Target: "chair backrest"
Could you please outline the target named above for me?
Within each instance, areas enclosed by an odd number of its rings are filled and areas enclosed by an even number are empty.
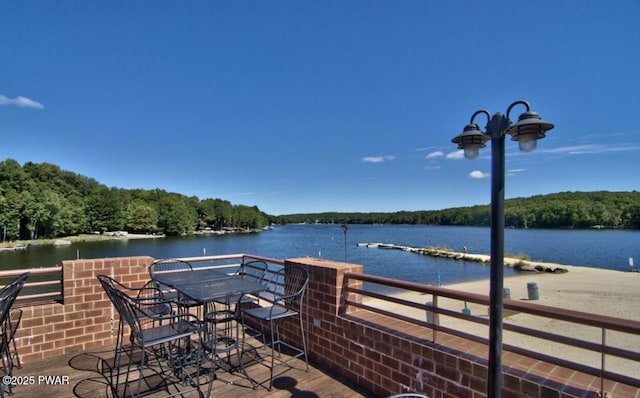
[[[0,342],[2,349],[4,349],[5,339],[8,338],[8,330],[10,327],[8,318],[13,300],[10,294],[5,294],[2,296],[0,296],[0,326],[2,329],[2,338]],[[7,292],[11,291],[11,289],[7,289]]]
[[[120,311],[117,307],[118,303],[113,296],[113,290],[121,292],[130,297],[135,301],[137,306],[138,316],[143,317],[155,318],[171,314],[173,309],[169,301],[164,299],[162,293],[155,285],[152,281],[147,282],[142,288],[132,288],[126,286],[109,276],[103,275],[98,275],[97,277],[107,294],[110,300],[119,312]]]
[[[26,281],[30,274],[30,271],[22,274],[17,277],[12,281],[4,286],[0,290],[0,299],[2,302],[0,305],[0,319],[2,322],[4,328],[4,322],[7,320],[10,309],[23,287]]]
[[[115,296],[115,291],[117,291],[122,284],[116,280],[106,275],[97,275],[97,278],[101,284],[107,295],[110,300],[118,312],[120,314],[120,308],[118,308],[120,302]]]
[[[239,274],[242,278],[245,278],[253,281],[262,282],[265,276],[268,267],[266,262],[262,261],[250,261],[248,262],[242,263]]]
[[[189,271],[193,270],[192,265],[188,262],[183,260],[177,259],[161,259],[157,260],[150,264],[149,269],[149,273],[152,279],[156,273],[171,272]]]
[[[295,306],[301,309],[305,294],[309,281],[309,273],[307,269],[299,266],[288,266],[283,268],[276,273],[276,278],[281,286],[273,292],[274,294],[274,302],[287,306]]]
[[[142,329],[143,331],[142,321],[150,319],[136,305],[133,299],[123,291],[117,289],[119,282],[105,275],[97,275],[98,278],[111,301],[118,312],[119,313],[121,322],[125,322],[131,329],[131,337],[140,343],[141,335]]]
[[[27,278],[23,274],[15,280],[3,287],[0,291],[0,326],[2,330],[2,345],[6,344],[6,338],[10,338],[11,334],[10,313],[12,305],[20,292]]]
[[[20,291],[26,282],[27,278],[30,276],[30,272],[25,272],[17,277],[13,280],[1,288],[0,289],[0,297],[5,296],[6,292],[18,286],[20,287],[17,292],[19,294]],[[17,293],[16,296],[17,298]]]

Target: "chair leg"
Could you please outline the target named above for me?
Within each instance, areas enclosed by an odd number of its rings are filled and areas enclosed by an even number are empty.
[[[109,381],[111,385],[112,391],[114,391],[114,395],[117,397],[118,388],[119,384],[120,372],[120,363],[122,355],[123,347],[123,340],[124,328],[121,322],[119,322],[117,334],[116,338],[116,342],[112,367],[110,371],[110,379]],[[113,380],[113,375],[115,370],[115,385]]]
[[[275,325],[273,319],[270,319],[271,339],[271,347],[272,351],[271,360],[270,377],[269,386],[268,390],[271,391],[272,389],[273,379],[273,375],[275,364],[275,342],[278,341],[273,339],[280,333],[277,329],[278,328],[278,324],[276,321]]]
[[[308,356],[307,349],[306,337],[303,325],[302,316],[300,313],[298,315],[300,327],[301,337],[302,337],[303,349],[305,359],[306,367],[306,372],[309,372]]]
[[[134,396],[131,393],[129,385],[129,376],[131,372],[131,365],[133,361],[134,350],[134,346],[132,343],[130,348],[128,357],[129,357],[124,383],[123,396],[125,397],[130,396]],[[118,391],[117,391],[115,396],[119,396]],[[129,394],[127,394],[128,390],[129,388]],[[118,386],[115,387],[118,388]]]
[[[139,397],[141,396],[141,392],[142,382],[144,374],[144,369],[146,362],[146,351],[145,347],[140,347],[141,351],[141,358],[139,366],[139,375],[137,385],[137,391],[135,396]]]
[[[12,336],[11,341],[13,348],[12,355],[15,354],[15,357],[17,361],[17,363],[16,367],[19,369],[22,369],[20,357],[17,349],[17,345],[15,339],[16,338]]]

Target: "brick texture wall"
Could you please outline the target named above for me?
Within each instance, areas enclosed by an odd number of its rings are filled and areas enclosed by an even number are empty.
[[[310,271],[310,282],[308,296],[308,314],[306,325],[310,359],[337,374],[341,375],[381,397],[404,392],[420,392],[432,398],[486,398],[488,369],[485,361],[475,357],[461,356],[444,346],[430,343],[430,339],[416,336],[432,333],[413,324],[414,330],[403,329],[406,325],[401,326],[378,322],[364,322],[344,311],[342,298],[345,280],[356,285],[362,282],[344,278],[345,272],[362,273],[362,266],[344,263],[308,258],[286,260],[285,265],[293,264],[305,267]],[[503,398],[567,398],[575,395],[565,394],[544,385],[544,379],[504,373]],[[300,341],[294,332],[287,337]]]
[[[149,279],[148,265],[154,260],[150,257],[117,258],[63,261],[63,288],[64,304],[54,303],[22,307],[23,314],[21,324],[16,336],[16,340],[21,359],[25,363],[58,355],[71,354],[114,343],[117,327],[118,315],[105,293],[96,276],[100,274],[112,275],[116,279],[130,286],[140,286]]]

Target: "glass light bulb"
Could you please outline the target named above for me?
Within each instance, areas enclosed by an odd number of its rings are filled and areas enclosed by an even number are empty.
[[[467,159],[471,160],[476,159],[479,155],[479,147],[475,146],[471,146],[464,149],[464,157]]]
[[[537,140],[535,139],[521,139],[519,142],[519,148],[521,152],[530,153],[528,152],[533,152],[537,147]]]

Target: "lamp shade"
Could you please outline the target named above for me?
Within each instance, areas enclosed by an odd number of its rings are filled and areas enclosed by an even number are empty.
[[[463,149],[465,158],[470,159],[475,159],[478,155],[480,149],[486,146],[486,142],[491,138],[489,136],[481,132],[477,124],[472,123],[465,126],[465,127],[461,134],[452,139],[452,142],[458,145],[458,149]]]
[[[552,123],[542,120],[536,112],[528,111],[520,115],[517,122],[507,128],[506,133],[511,135],[513,141],[520,141],[520,149],[526,152],[530,152],[536,148],[536,141],[545,137],[546,131],[551,130],[554,126]]]

